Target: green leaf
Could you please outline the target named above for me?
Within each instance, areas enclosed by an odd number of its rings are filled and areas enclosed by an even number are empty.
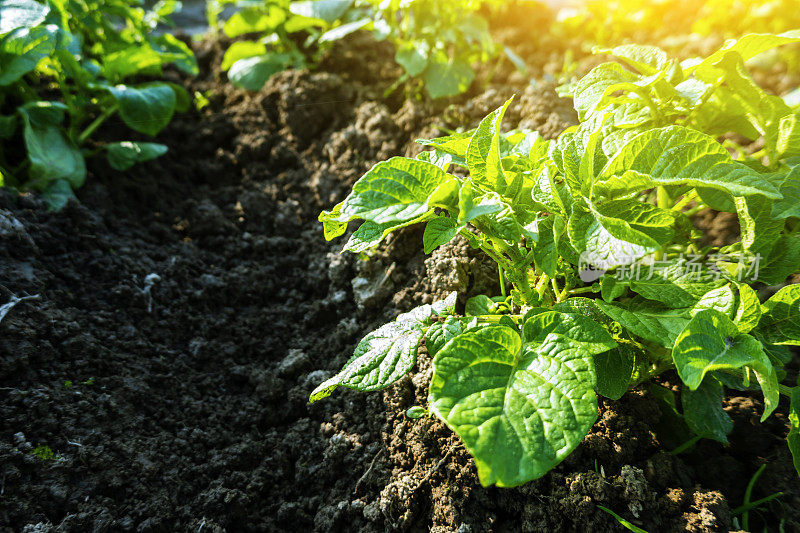
[[[162,144],[141,142],[123,141],[124,142],[110,143],[105,146],[107,158],[111,167],[117,170],[123,171],[129,169],[138,162],[142,162],[154,159],[162,155],[167,152],[167,146]]]
[[[56,179],[49,182],[42,192],[42,198],[50,211],[56,211],[62,209],[70,199],[76,198],[71,185],[66,179]]]
[[[341,208],[344,202],[340,202],[329,211],[322,211],[318,217],[318,221],[323,224],[324,236],[327,241],[329,241],[345,233],[347,228],[347,223],[340,222],[339,219],[341,216]]]
[[[700,264],[687,261],[676,261],[675,263],[662,265],[655,265],[650,274],[630,281],[630,288],[641,295],[648,299],[658,301],[674,308],[693,307],[706,293],[727,283],[724,279],[715,279],[713,274],[707,270],[699,271],[694,268]]]
[[[4,34],[21,27],[32,28],[42,23],[50,11],[49,5],[30,0],[2,0],[0,3],[0,34]]]
[[[660,185],[689,185],[695,187],[707,187],[725,191],[735,196],[762,195],[771,198],[779,198],[780,194],[773,184],[756,171],[739,162],[733,161],[727,150],[713,138],[700,132],[679,126],[650,129],[637,135],[629,141],[611,158],[600,172],[594,187],[594,193],[611,197],[629,194]]]
[[[277,28],[280,24],[286,20],[286,12],[280,7],[276,5],[268,5],[256,7],[247,7],[233,14],[224,24],[223,30],[227,36],[232,38],[249,33],[263,33],[272,31]]]
[[[120,115],[125,123],[132,129],[138,132],[153,136],[163,129],[170,121],[174,112],[177,99],[174,91],[168,84],[155,82],[136,86],[118,85],[107,89],[117,101]]]
[[[458,234],[460,228],[454,219],[448,217],[440,216],[429,221],[426,225],[423,235],[423,241],[424,253],[428,254],[440,246],[449,242]]]
[[[800,217],[800,165],[792,167],[780,184],[780,192],[784,197],[777,200],[772,205],[771,219],[783,219],[791,217]],[[800,148],[800,139],[798,139],[798,145]]]
[[[623,295],[628,289],[628,284],[623,281],[618,280],[614,275],[603,275],[600,280],[601,292],[602,299],[606,302],[610,302]]]
[[[311,393],[309,401],[314,402],[328,396],[337,388],[341,386],[361,391],[372,391],[384,389],[402,377],[414,366],[420,342],[429,326],[433,316],[451,310],[455,302],[455,292],[444,301],[433,305],[426,304],[401,315],[394,321],[384,325],[364,337],[357,346],[353,355],[338,374],[322,383]]]
[[[417,218],[399,223],[395,222],[389,222],[382,224],[377,224],[371,221],[366,221],[353,233],[351,237],[345,245],[342,251],[348,251],[354,253],[361,253],[376,246],[388,235],[394,231],[427,220],[431,215],[427,213]]]
[[[581,441],[597,417],[597,404],[593,386],[595,381],[589,354],[579,349],[567,349],[568,345],[548,343],[549,338],[533,338],[531,343],[523,347],[520,337],[513,329],[502,326],[494,326],[463,334],[450,341],[436,356],[429,395],[430,409],[458,434],[475,459],[481,485],[515,486],[542,476],[567,456]]]
[[[752,280],[762,282],[768,285],[774,285],[783,283],[788,276],[798,271],[798,265],[800,265],[800,235],[781,235],[774,244],[766,257],[762,256],[759,262],[757,257],[754,257],[752,266],[754,270]],[[755,264],[758,260],[758,269],[756,273],[755,269]]]
[[[57,126],[61,125],[68,110],[67,106],[59,102],[43,101],[31,101],[19,106],[18,111],[25,113],[33,126],[36,127]]]
[[[791,114],[780,119],[778,137],[776,141],[776,150],[779,158],[786,158],[800,155],[800,117],[795,114]],[[800,95],[800,90],[797,94]]]
[[[500,107],[483,119],[473,134],[468,146],[466,157],[467,163],[470,170],[470,176],[473,182],[491,191],[504,194],[506,186],[506,182],[500,155],[500,128],[503,116],[512,99],[508,100]]]
[[[288,68],[292,63],[291,55],[285,54],[269,54],[260,56],[250,57],[238,60],[233,63],[228,71],[228,79],[236,86],[252,91],[260,90],[266,82],[271,76]]]
[[[624,199],[605,202],[594,207],[594,212],[612,234],[621,239],[631,242],[648,246],[668,244],[674,237],[678,219],[680,214],[672,210],[659,208],[651,204],[641,202],[635,199]]]
[[[738,286],[739,301],[734,320],[738,328],[741,333],[747,333],[757,326],[760,320],[762,313],[761,305],[756,291],[746,284],[742,284]]]
[[[638,77],[618,63],[606,62],[594,68],[575,85],[573,94],[575,110],[582,121],[595,112],[598,105],[603,99],[606,94],[623,84],[634,83]]]
[[[483,194],[473,186],[473,181],[469,178],[459,190],[458,197],[458,224],[462,225],[472,221],[482,216],[494,214],[502,211],[508,206],[497,193],[489,193]]]
[[[619,344],[616,348],[594,356],[593,360],[596,377],[596,392],[605,397],[616,400],[622,397],[628,389],[634,368],[635,356],[635,350],[628,344]]]
[[[698,301],[690,312],[691,317],[695,315],[699,312],[706,309],[715,309],[729,318],[733,318],[734,311],[736,310],[737,297],[738,291],[734,292],[733,285],[727,285],[710,290]]]
[[[691,430],[696,434],[701,437],[715,440],[723,444],[728,444],[727,435],[733,430],[733,421],[723,408],[724,390],[722,384],[712,376],[707,376],[696,390],[684,387],[681,394],[681,398],[686,422]]]
[[[267,52],[266,46],[260,42],[246,41],[238,41],[231,44],[224,53],[220,68],[224,71],[228,71],[238,60],[265,55]]]
[[[780,34],[754,33],[745,35],[737,40],[729,40],[717,51],[706,58],[701,62],[684,70],[688,74],[694,74],[699,78],[713,83],[719,76],[719,69],[715,67],[717,62],[730,52],[734,52],[741,56],[742,60],[746,61],[770,49],[787,44],[800,41],[800,30],[793,30]]]
[[[46,27],[35,27],[30,29],[20,28],[5,36],[0,41],[0,86],[5,86],[17,82],[26,74],[34,70],[42,59],[53,54],[56,44],[55,34]]]
[[[443,322],[437,322],[432,325],[426,333],[425,340],[429,355],[434,358],[437,354],[449,341],[474,327],[478,322],[474,319],[464,318],[448,316]]]
[[[293,14],[310,18],[320,19],[330,24],[338,21],[352,5],[352,0],[308,0],[304,1],[292,1],[289,9]]]
[[[371,169],[355,184],[351,193],[342,203],[338,222],[345,222],[359,217],[380,224],[391,222],[403,222],[422,216],[450,194],[454,194],[457,180],[434,165],[420,160],[401,157],[395,157],[379,163]]]
[[[471,130],[466,132],[461,132],[433,139],[417,139],[415,142],[425,146],[431,146],[442,152],[448,153],[458,158],[465,160],[469,144],[475,130]]]
[[[325,43],[340,40],[354,32],[366,27],[372,23],[371,18],[364,18],[362,19],[339,25],[327,31],[321,35],[318,40],[319,43]]]
[[[426,53],[416,43],[408,43],[398,48],[395,57],[395,61],[404,68],[408,75],[414,77],[419,75],[428,67],[428,58]]]
[[[174,63],[176,67],[183,72],[192,76],[196,76],[199,72],[197,61],[191,49],[186,43],[177,38],[171,34],[167,33],[154,38],[150,39],[150,45],[165,57],[165,62]]]
[[[769,256],[784,227],[784,221],[772,218],[772,201],[763,197],[734,198],[739,219],[742,247],[753,255],[760,254],[765,258]]]
[[[559,245],[563,236],[566,231],[566,224],[562,216],[556,215],[552,215],[542,219],[537,219],[534,226],[525,227],[529,234],[534,229],[539,239],[535,242],[534,255],[535,264],[551,277],[555,277],[558,264],[558,251]]]
[[[762,315],[755,331],[767,342],[778,345],[791,345],[800,346],[800,284],[794,284],[782,288],[762,305]]]
[[[466,303],[465,314],[468,316],[475,316],[488,315],[494,313],[495,309],[495,302],[488,296],[480,294],[482,295],[477,295],[468,299]]]
[[[659,249],[658,243],[641,233],[631,229],[622,219],[601,218],[595,213],[586,210],[574,208],[570,217],[567,229],[571,243],[581,256],[582,260],[593,266],[603,270],[633,263],[639,259]],[[638,241],[632,243],[628,239]]]
[[[536,342],[540,344],[536,350],[546,353],[584,353],[595,355],[617,347],[616,343],[605,328],[590,318],[580,315],[551,311],[538,314],[526,320],[523,329],[523,333],[526,343]]]
[[[432,62],[425,71],[424,76],[425,86],[430,98],[435,99],[457,95],[466,91],[474,80],[475,74],[473,70],[468,63],[460,59],[453,58],[444,62],[440,60]]]
[[[773,367],[760,342],[750,335],[740,333],[733,321],[718,311],[712,310],[704,310],[696,314],[676,340],[672,355],[679,376],[690,389],[695,390],[699,387],[706,373],[717,370],[737,369],[748,367],[754,372],[764,394],[765,408],[762,421],[776,408],[779,397],[777,376]]]
[[[643,339],[671,349],[678,336],[690,321],[689,309],[673,309],[649,302],[637,301],[623,304],[611,303],[600,300],[595,300],[595,304],[607,315],[635,335]]]
[[[789,413],[790,429],[787,438],[787,443],[793,458],[793,464],[799,476],[800,474],[800,386],[794,386],[791,391],[790,409]]]
[[[34,186],[42,190],[46,189],[50,182],[63,178],[74,188],[80,187],[84,182],[86,175],[86,168],[82,154],[64,134],[58,126],[52,125],[39,126],[31,120],[31,115],[23,108],[18,108],[23,124],[23,136],[28,157],[30,163],[29,174]]]
[[[108,54],[103,58],[102,67],[103,74],[110,80],[119,81],[125,78],[139,73],[146,74],[158,74],[164,61],[161,54],[152,48],[149,43],[144,43],[140,45],[129,46],[123,49]]]
[[[610,48],[593,47],[592,54],[608,54],[620,59],[629,66],[644,74],[648,75],[653,74],[660,70],[666,65],[668,58],[666,52],[659,48],[654,46],[633,44],[629,44]]]
[[[416,159],[418,159],[433,164],[446,172],[447,172],[450,166],[453,162],[453,155],[435,149],[434,150],[424,151],[417,154]]]

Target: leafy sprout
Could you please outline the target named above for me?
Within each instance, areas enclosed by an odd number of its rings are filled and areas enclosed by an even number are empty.
[[[319,216],[327,240],[344,234],[350,221],[363,220],[343,248],[356,253],[377,246],[387,234],[412,224],[425,223],[422,245],[426,253],[460,236],[494,260],[511,287],[507,297],[478,296],[467,301],[464,316],[457,315],[455,292],[444,301],[416,308],[366,336],[342,371],[315,389],[310,401],[318,401],[340,386],[361,390],[382,390],[413,369],[422,339],[434,361],[427,408],[457,434],[474,458],[482,485],[514,486],[542,476],[573,451],[598,417],[597,394],[616,400],[630,388],[674,369],[683,383],[679,423],[697,436],[725,443],[734,424],[722,407],[725,389],[761,389],[764,399],[763,421],[777,408],[779,394],[794,394],[781,382],[791,355],[787,347],[800,344],[800,285],[785,286],[764,303],[750,284],[783,282],[800,265],[800,215],[785,203],[795,192],[796,163],[789,156],[799,150],[798,138],[768,124],[790,123],[797,116],[779,104],[763,106],[747,99],[755,88],[743,62],[758,52],[796,39],[795,34],[746,36],[705,59],[679,65],[654,48],[629,46],[613,52],[627,64],[602,64],[571,88],[581,122],[551,142],[528,130],[502,131],[501,122],[510,100],[487,116],[473,131],[418,141],[429,149],[415,158],[395,157],[372,167],[342,202]],[[739,215],[742,241],[723,247],[704,245],[689,217],[700,209],[723,204]],[[773,148],[762,157],[732,157],[715,137],[727,131],[722,125],[741,131],[758,131]],[[793,402],[790,447],[797,454],[796,406]],[[702,88],[697,94],[685,90],[687,85]],[[452,166],[468,171],[450,173]]]

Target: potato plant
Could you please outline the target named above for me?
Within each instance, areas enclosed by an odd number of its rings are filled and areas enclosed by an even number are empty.
[[[457,95],[467,90],[475,78],[472,63],[485,62],[496,57],[503,48],[493,42],[486,20],[477,13],[481,6],[492,2],[484,0],[461,0],[445,2],[430,0],[401,1],[359,0],[271,0],[260,2],[241,0],[211,0],[208,5],[209,22],[213,28],[220,28],[230,38],[248,37],[232,43],[224,55],[222,65],[232,83],[248,90],[259,90],[271,75],[289,68],[306,68],[318,63],[322,53],[334,42],[357,30],[370,30],[377,41],[389,40],[395,48],[395,60],[405,71],[390,90],[404,84],[417,89],[424,87],[428,95],[434,99]],[[525,68],[523,61],[509,49],[505,49],[506,55],[521,69]],[[239,9],[223,23],[219,17],[228,5]]]
[[[434,359],[428,410],[458,434],[475,460],[482,485],[515,486],[546,474],[579,444],[598,416],[597,394],[612,399],[670,369],[683,381],[680,421],[693,435],[726,443],[733,422],[721,406],[726,389],[760,389],[764,400],[763,421],[777,408],[780,394],[793,395],[789,443],[794,453],[798,446],[797,392],[782,384],[792,345],[800,345],[800,285],[787,285],[763,302],[752,285],[781,283],[800,266],[800,168],[792,157],[800,147],[791,129],[761,125],[794,123],[796,116],[771,97],[767,106],[746,107],[753,87],[743,62],[746,58],[795,36],[750,35],[688,68],[668,60],[655,48],[631,47],[614,51],[633,71],[602,64],[573,88],[581,123],[550,142],[531,130],[501,131],[501,120],[511,100],[485,118],[475,130],[417,142],[431,148],[413,159],[399,156],[377,164],[359,180],[345,200],[320,216],[327,240],[342,235],[351,221],[364,220],[343,248],[353,253],[373,248],[393,230],[424,222],[423,246],[426,254],[460,235],[497,262],[504,294],[469,299],[463,317],[456,314],[456,294],[434,304],[419,307],[364,337],[342,371],[313,390],[311,402],[328,396],[339,386],[370,392],[388,387],[413,368],[421,341]],[[723,247],[705,245],[689,217],[709,205],[731,206],[740,219],[742,241]],[[755,128],[772,148],[737,159],[714,137],[724,132],[706,114],[729,117],[730,131],[750,133]],[[627,77],[625,82],[596,82],[598,69]],[[447,172],[454,166],[465,168],[468,174]],[[716,75],[704,80],[704,68]]]
[[[156,35],[151,32],[160,23],[166,23],[177,3],[163,0],[147,12],[134,0],[53,0],[40,2],[33,0],[0,0],[0,140],[0,185],[39,190],[51,208],[60,208],[84,182],[86,175],[85,156],[102,152],[115,170],[126,170],[138,162],[158,157],[166,152],[166,146],[157,143],[126,141],[97,145],[90,140],[99,126],[112,117],[119,117],[131,130],[153,137],[169,123],[174,112],[188,108],[190,99],[183,87],[160,81],[128,81],[137,77],[159,77],[164,65],[171,64],[192,75],[197,72],[196,60],[187,45],[170,34]],[[24,145],[23,154],[12,142]]]

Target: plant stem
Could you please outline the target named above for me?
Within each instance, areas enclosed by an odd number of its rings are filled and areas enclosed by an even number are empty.
[[[77,144],[81,144],[106,120],[117,111],[118,105],[114,104],[102,113],[91,123],[87,127],[78,137]]]
[[[692,190],[689,194],[684,195],[673,207],[672,209],[676,211],[681,211],[685,207],[692,201],[696,199],[698,195],[696,191]]]
[[[545,290],[546,292],[548,281],[549,283],[550,278],[547,274],[542,274],[535,288],[536,291],[540,299],[543,297]]]
[[[697,443],[703,437],[695,436],[690,439],[669,452],[672,455],[677,455],[686,451]]]
[[[590,293],[597,292],[590,286],[588,287],[580,287],[568,290],[566,294],[572,295]]]
[[[683,213],[687,216],[692,216],[705,209],[709,207],[702,203],[700,203],[700,204],[692,208],[685,212]]]
[[[664,209],[672,209],[672,200],[668,192],[664,186],[660,186],[656,188],[657,200],[657,207]],[[662,261],[664,257],[664,252],[663,248],[656,252],[655,257],[656,261]]]
[[[750,502],[734,509],[731,512],[732,515],[736,515],[744,513],[761,505],[768,502],[783,496],[784,492],[777,492],[775,493],[760,499],[753,502]],[[744,526],[746,529],[747,527],[745,524]]]
[[[735,376],[739,378],[743,379],[745,375],[741,369],[720,369],[719,371]],[[782,384],[778,384],[779,393],[791,399],[792,392],[792,388],[788,386]]]
[[[504,299],[507,295],[505,284],[505,279],[504,281],[505,273],[503,267],[503,266],[498,264],[499,275],[499,279],[502,297],[503,295]]]

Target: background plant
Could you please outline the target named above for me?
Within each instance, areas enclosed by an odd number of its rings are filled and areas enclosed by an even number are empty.
[[[488,23],[478,12],[482,7],[496,3],[483,0],[457,0],[446,2],[434,0],[309,0],[305,1],[271,0],[256,2],[237,0],[213,0],[207,5],[211,28],[220,29],[230,38],[250,37],[233,43],[225,53],[222,66],[234,84],[250,90],[258,90],[272,74],[290,68],[305,68],[314,66],[333,42],[357,30],[370,30],[377,41],[389,40],[396,50],[395,59],[405,72],[389,90],[405,84],[416,91],[423,86],[431,98],[440,98],[460,94],[467,90],[475,78],[474,63],[487,63],[505,49],[492,41]],[[225,8],[230,6],[239,9],[224,22],[220,20]],[[523,61],[506,48],[506,53],[520,68],[524,68]]]
[[[158,78],[164,66],[170,63],[190,74],[198,72],[194,56],[186,44],[169,34],[156,35],[152,32],[159,23],[165,23],[178,4],[172,1],[161,1],[148,12],[133,0],[52,0],[45,3],[32,0],[1,0],[0,5],[0,140],[0,181],[2,185],[39,190],[50,207],[62,207],[87,176],[84,157],[102,151],[114,169],[125,170],[137,162],[157,157],[167,150],[163,144],[127,141],[97,145],[90,140],[97,128],[110,118],[115,116],[136,132],[153,137],[169,123],[174,112],[189,107],[189,97],[180,86],[160,81],[133,82],[129,80]]]
[[[475,130],[420,142],[431,148],[414,159],[399,157],[377,164],[358,181],[343,202],[320,215],[327,240],[343,234],[351,220],[364,220],[343,248],[356,253],[377,245],[389,233],[410,224],[426,223],[422,241],[426,253],[460,235],[499,264],[502,295],[476,297],[466,302],[465,316],[456,316],[456,294],[441,302],[417,308],[364,337],[342,371],[316,388],[309,399],[316,402],[341,386],[362,390],[384,389],[413,368],[421,339],[434,359],[428,409],[457,433],[473,456],[483,485],[513,486],[541,476],[565,458],[584,437],[597,417],[597,394],[616,400],[628,389],[670,369],[676,371],[683,384],[679,407],[670,390],[650,385],[676,421],[672,431],[690,443],[700,436],[725,443],[734,423],[721,407],[726,388],[763,391],[765,419],[776,409],[781,392],[794,398],[789,446],[797,454],[797,392],[782,384],[792,345],[800,345],[800,285],[785,286],[763,303],[750,283],[780,283],[798,268],[798,250],[797,173],[791,157],[800,147],[795,136],[778,134],[775,151],[738,160],[714,137],[721,132],[689,113],[672,113],[673,96],[690,73],[709,86],[700,100],[689,100],[699,116],[724,109],[727,116],[748,118],[736,127],[766,123],[769,111],[753,116],[742,96],[750,91],[744,59],[795,36],[760,36],[744,36],[709,58],[685,64],[670,62],[654,48],[633,47],[614,53],[640,72],[637,78],[597,86],[591,73],[573,91],[581,122],[551,142],[523,129],[502,133],[501,122],[509,101],[485,118]],[[704,245],[689,216],[705,207],[705,197],[732,204],[742,227],[742,241],[725,248]],[[731,61],[737,76],[715,84],[702,78],[705,68],[724,77]],[[454,166],[464,167],[469,174],[447,172]],[[666,93],[663,106],[652,99]],[[691,263],[709,265],[699,271]],[[762,261],[757,275],[752,266]]]

